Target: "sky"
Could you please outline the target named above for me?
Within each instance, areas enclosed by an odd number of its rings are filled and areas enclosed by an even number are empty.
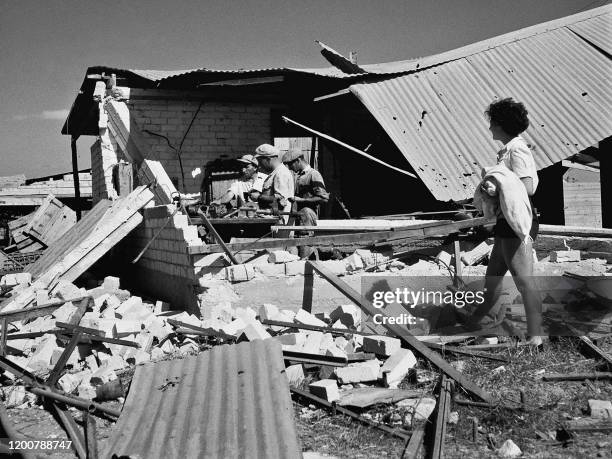
[[[0,113],[0,176],[24,173],[29,178],[71,171],[70,138],[59,133],[89,66],[97,65],[136,69],[180,69],[204,67],[222,69],[279,67],[328,67],[314,40],[320,40],[345,55],[356,49],[358,63],[363,64],[400,60],[435,54],[494,36],[603,5],[607,1],[575,0],[285,0],[128,0],[124,1],[56,0],[0,0],[0,75],[2,79]],[[85,135],[78,140],[79,168],[87,168],[91,162],[89,148],[96,138]]]

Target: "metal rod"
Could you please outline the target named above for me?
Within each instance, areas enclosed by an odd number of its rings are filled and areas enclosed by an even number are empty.
[[[391,165],[365,152],[343,142],[338,140],[333,137],[308,127],[290,119],[290,118],[283,116],[282,115],[282,119],[286,122],[293,124],[306,130],[322,138],[335,143],[386,167],[401,173],[409,176],[413,178],[418,178],[415,174]]]
[[[74,207],[75,212],[77,221],[81,220],[80,185],[78,165],[77,143],[78,135],[71,135],[71,150],[73,175],[74,187],[75,200]]]
[[[106,407],[98,403],[86,399],[65,395],[61,393],[53,391],[49,388],[41,387],[31,387],[27,389],[34,394],[60,402],[70,406],[73,406],[92,413],[99,412],[107,414],[114,417],[120,417],[121,411],[112,408]]]
[[[217,241],[230,260],[232,264],[237,265],[239,263],[227,246],[218,233],[214,227],[210,222],[202,210],[198,210],[198,215],[201,217],[204,224],[211,233],[216,241]]]

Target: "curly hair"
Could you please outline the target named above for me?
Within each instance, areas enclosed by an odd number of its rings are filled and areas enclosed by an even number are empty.
[[[499,126],[508,134],[514,136],[518,135],[527,129],[529,125],[528,112],[524,104],[515,101],[511,98],[505,98],[491,103],[485,112],[491,122]]]

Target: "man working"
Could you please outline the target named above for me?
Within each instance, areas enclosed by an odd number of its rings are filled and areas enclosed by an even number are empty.
[[[283,212],[290,212],[292,205],[291,199],[294,197],[294,177],[281,161],[280,157],[282,153],[278,148],[268,144],[263,144],[256,148],[255,158],[259,161],[259,166],[262,171],[269,174],[263,183],[262,190],[257,199],[261,209],[276,209]],[[282,215],[281,217],[286,224],[289,215]]]
[[[256,202],[262,190],[264,181],[267,176],[258,171],[258,162],[253,155],[246,154],[235,160],[241,164],[241,177],[232,183],[224,195],[212,202],[212,204],[226,204],[235,198],[237,202],[237,207],[241,207],[245,203],[251,201]]]
[[[319,171],[313,168],[307,163],[301,150],[297,149],[291,149],[283,156],[283,162],[296,174],[295,183],[295,195],[292,201],[296,203],[298,212],[298,225],[303,226],[316,226],[317,222],[317,210],[320,204],[328,202],[329,198],[329,194],[326,190],[323,178]],[[298,253],[303,258],[309,257],[313,251],[310,247],[304,246],[299,248]],[[305,231],[300,235],[305,236],[313,236],[312,232]]]
[[[320,204],[328,202],[329,198],[329,194],[326,190],[323,178],[319,171],[313,168],[307,163],[301,150],[297,149],[291,149],[283,156],[283,161],[288,167],[292,171],[296,174],[294,197],[290,200],[296,203],[301,226],[315,226],[317,221],[317,210]]]

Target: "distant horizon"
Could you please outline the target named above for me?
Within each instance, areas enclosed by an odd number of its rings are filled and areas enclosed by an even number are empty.
[[[70,138],[59,133],[89,67],[104,66],[127,69],[176,70],[203,68],[224,70],[273,67],[330,68],[314,40],[319,40],[346,56],[353,50],[357,51],[357,64],[371,64],[415,59],[451,50],[486,39],[604,5],[607,1],[550,0],[532,1],[449,0],[429,2],[390,0],[375,3],[367,1],[314,0],[304,3],[247,0],[237,4],[211,0],[205,5],[195,0],[178,1],[170,10],[162,0],[121,3],[114,10],[112,1],[101,4],[92,1],[63,0],[50,3],[39,0],[5,2],[0,23],[0,37],[4,45],[0,58],[3,80],[0,134],[3,139],[0,166],[0,176],[25,174],[28,179],[71,172]],[[96,141],[94,136],[83,136],[78,140],[79,170],[90,168],[90,146]]]

